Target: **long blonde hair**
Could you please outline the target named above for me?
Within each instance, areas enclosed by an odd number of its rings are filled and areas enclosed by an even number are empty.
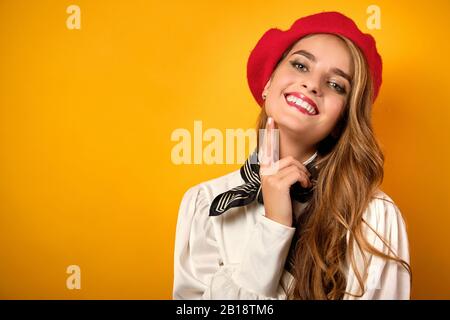
[[[354,71],[350,96],[338,122],[332,133],[318,144],[317,164],[319,172],[313,195],[296,225],[296,235],[293,242],[293,267],[291,271],[295,280],[288,293],[288,299],[342,299],[346,293],[355,296],[362,296],[365,290],[364,285],[367,273],[361,274],[355,259],[355,248],[400,263],[411,274],[410,265],[390,250],[390,254],[386,254],[373,247],[364,236],[363,225],[368,225],[363,218],[363,214],[383,180],[384,155],[376,140],[372,127],[371,114],[373,92],[372,81],[365,58],[357,46],[350,40],[342,36],[337,35],[347,44],[354,62]],[[346,273],[343,268],[347,264],[348,258],[361,289],[359,294],[346,292]],[[267,119],[264,106],[257,120],[257,129],[264,129]],[[365,271],[369,264],[363,254]],[[377,235],[386,245],[390,249],[388,242]],[[291,46],[279,61],[281,61],[290,50]]]

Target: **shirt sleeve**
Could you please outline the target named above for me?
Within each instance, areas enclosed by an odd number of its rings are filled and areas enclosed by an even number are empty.
[[[259,216],[251,231],[250,238],[243,254],[243,259],[241,263],[224,265],[209,214],[209,208],[210,204],[201,185],[198,185],[189,189],[184,195],[179,208],[176,233],[174,256],[174,272],[173,299],[233,299],[238,300],[245,299],[252,300],[263,299],[267,300],[276,299],[286,299],[286,291],[280,281],[283,271],[285,262],[295,229],[278,223],[263,216]]]
[[[391,255],[395,254],[409,264],[410,260],[408,239],[407,235],[405,222],[399,209],[391,200],[387,199],[375,198],[371,203],[363,216],[366,223],[363,228],[364,233],[370,244],[383,253]],[[364,283],[365,291],[361,297],[356,297],[345,294],[344,299],[385,300],[403,300],[410,299],[410,274],[400,263],[367,253],[363,253],[368,261],[368,268],[363,268],[362,262],[363,260],[361,251],[355,247],[356,260],[360,261],[359,268],[361,275],[367,277]],[[361,289],[357,278],[349,263],[349,269],[346,291],[355,294],[361,294]],[[383,242],[376,234],[376,233],[384,239]]]

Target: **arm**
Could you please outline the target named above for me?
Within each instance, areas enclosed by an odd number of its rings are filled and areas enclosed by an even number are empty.
[[[208,212],[210,204],[206,197],[202,186],[198,185],[189,189],[184,195],[179,209],[176,233],[174,260],[174,276],[173,299],[286,299],[286,292],[280,284],[280,278],[283,271],[284,264],[295,229],[278,223],[260,215],[253,228],[240,265],[223,265],[222,259]]]

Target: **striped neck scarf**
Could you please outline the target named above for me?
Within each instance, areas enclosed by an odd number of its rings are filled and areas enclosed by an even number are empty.
[[[260,204],[264,204],[263,200],[259,170],[260,166],[256,149],[246,160],[242,167],[240,169],[240,174],[245,183],[218,195],[214,199],[210,207],[209,216],[217,216],[222,214],[230,208],[244,206],[250,204],[256,199]],[[313,186],[309,188],[303,188],[298,180],[294,185],[291,186],[290,192],[291,198],[302,203],[306,202],[311,198],[317,177],[318,172],[316,164],[317,152],[303,163],[311,174],[310,178]]]

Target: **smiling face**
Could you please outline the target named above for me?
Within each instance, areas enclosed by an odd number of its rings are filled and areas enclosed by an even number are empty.
[[[279,129],[290,135],[294,136],[304,143],[314,145],[329,135],[336,125],[349,97],[354,66],[350,52],[344,41],[336,36],[328,34],[314,34],[303,38],[296,43],[278,65],[264,89],[263,93],[266,97],[265,102],[265,110],[267,115],[273,117]]]

